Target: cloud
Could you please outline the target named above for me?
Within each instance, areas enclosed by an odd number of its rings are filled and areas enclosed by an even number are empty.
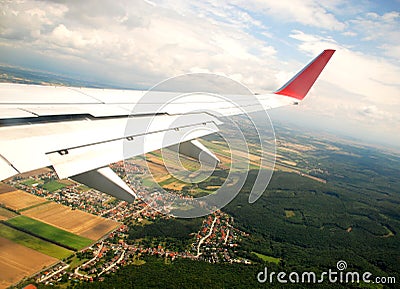
[[[270,87],[276,83],[273,69],[266,74],[272,77],[263,77],[273,62],[276,49],[264,41],[257,38],[239,28],[257,25],[261,29],[261,23],[255,20],[247,13],[231,7],[217,20],[212,17],[198,17],[198,14],[210,15],[224,12],[221,7],[206,6],[195,2],[191,5],[175,2],[180,8],[172,9],[157,2],[152,3],[138,1],[133,5],[127,1],[103,1],[100,6],[97,1],[86,1],[82,2],[66,1],[61,3],[28,1],[4,3],[2,9],[4,17],[1,24],[1,36],[4,45],[12,45],[17,48],[23,48],[44,55],[49,58],[62,59],[69,62],[74,61],[82,68],[91,69],[98,75],[102,73],[110,77],[110,81],[129,82],[142,81],[138,75],[150,75],[147,84],[149,86],[165,78],[191,71],[195,68],[235,76],[250,86],[257,84],[261,87]],[[193,10],[193,5],[198,9]]]
[[[370,12],[364,13],[354,19],[349,20],[349,24],[354,31],[363,36],[362,41],[378,41],[387,42],[391,43],[396,42],[400,39],[400,33],[399,29],[400,23],[400,12],[396,11],[386,12],[388,13],[379,14],[375,12]]]
[[[400,62],[400,45],[383,44],[378,47],[383,50],[383,54],[390,57],[395,59]]]
[[[259,13],[264,13],[282,21],[288,23],[300,23],[304,25],[332,30],[343,30],[347,25],[336,18],[334,14],[330,13],[327,9],[332,9],[341,3],[341,1],[332,1],[330,4],[329,1],[303,0],[281,0],[277,1],[271,0],[252,0],[248,1],[240,0],[230,1],[236,3],[253,11]]]

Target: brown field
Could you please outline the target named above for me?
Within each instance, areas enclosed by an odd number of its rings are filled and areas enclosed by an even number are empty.
[[[56,181],[67,186],[73,185],[76,184],[74,181],[67,179],[61,179],[63,180],[58,180]]]
[[[78,210],[73,210],[66,206],[52,202],[50,202],[27,210],[22,212],[22,214],[70,232],[93,240],[97,240],[120,225],[120,223],[97,216]]]
[[[55,258],[51,257],[18,244],[4,238],[0,237],[0,276],[0,288],[5,288],[17,282],[26,276],[31,275],[45,267],[59,261]]]
[[[47,173],[52,171],[51,169],[47,168],[40,168],[42,169],[38,169],[24,173],[17,175],[23,178],[27,178],[31,176],[34,176]]]
[[[17,216],[17,214],[4,208],[1,208],[0,206],[0,221],[7,220],[13,217]]]
[[[32,206],[48,201],[46,199],[39,197],[33,195],[20,190],[15,190],[14,188],[14,191],[1,194],[0,195],[0,203],[4,204],[5,206],[10,208],[14,210],[19,210]]]
[[[0,194],[1,194],[9,192],[15,191],[16,189],[8,185],[1,182],[0,183]]]

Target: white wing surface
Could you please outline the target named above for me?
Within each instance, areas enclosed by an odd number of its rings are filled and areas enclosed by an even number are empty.
[[[150,97],[143,101],[145,91],[42,86],[5,83],[0,84],[0,180],[25,172],[44,167],[52,167],[60,178],[71,178],[124,200],[131,201],[135,198],[134,192],[108,168],[108,164],[162,148],[184,143],[186,153],[192,155],[200,150],[209,155],[211,159],[216,159],[211,152],[192,140],[218,131],[219,117],[295,104],[302,100],[334,52],[333,50],[325,50],[283,87],[274,93],[262,95],[255,95],[250,99],[245,95],[224,95],[222,100],[211,95],[199,93],[188,95],[165,105],[165,99],[172,99],[177,93],[165,92],[152,92]],[[260,104],[254,104],[254,96]],[[125,142],[125,152],[121,149]]]

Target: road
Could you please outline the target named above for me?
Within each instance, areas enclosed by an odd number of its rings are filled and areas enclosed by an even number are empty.
[[[39,282],[44,282],[49,279],[53,276],[66,269],[69,268],[69,265],[65,265],[65,266],[56,271],[54,271],[54,272],[39,280]]]
[[[215,216],[215,217],[210,228],[209,232],[202,238],[201,238],[197,247],[197,255],[194,257],[198,258],[201,254],[200,251],[200,247],[203,242],[209,237],[210,237],[213,231],[214,226],[217,219],[217,216]]]

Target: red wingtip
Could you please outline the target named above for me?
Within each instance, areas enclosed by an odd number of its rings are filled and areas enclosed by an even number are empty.
[[[332,56],[335,51],[331,49],[327,49],[314,59],[283,86],[274,93],[291,97],[301,100],[305,97],[308,92],[320,74]]]

